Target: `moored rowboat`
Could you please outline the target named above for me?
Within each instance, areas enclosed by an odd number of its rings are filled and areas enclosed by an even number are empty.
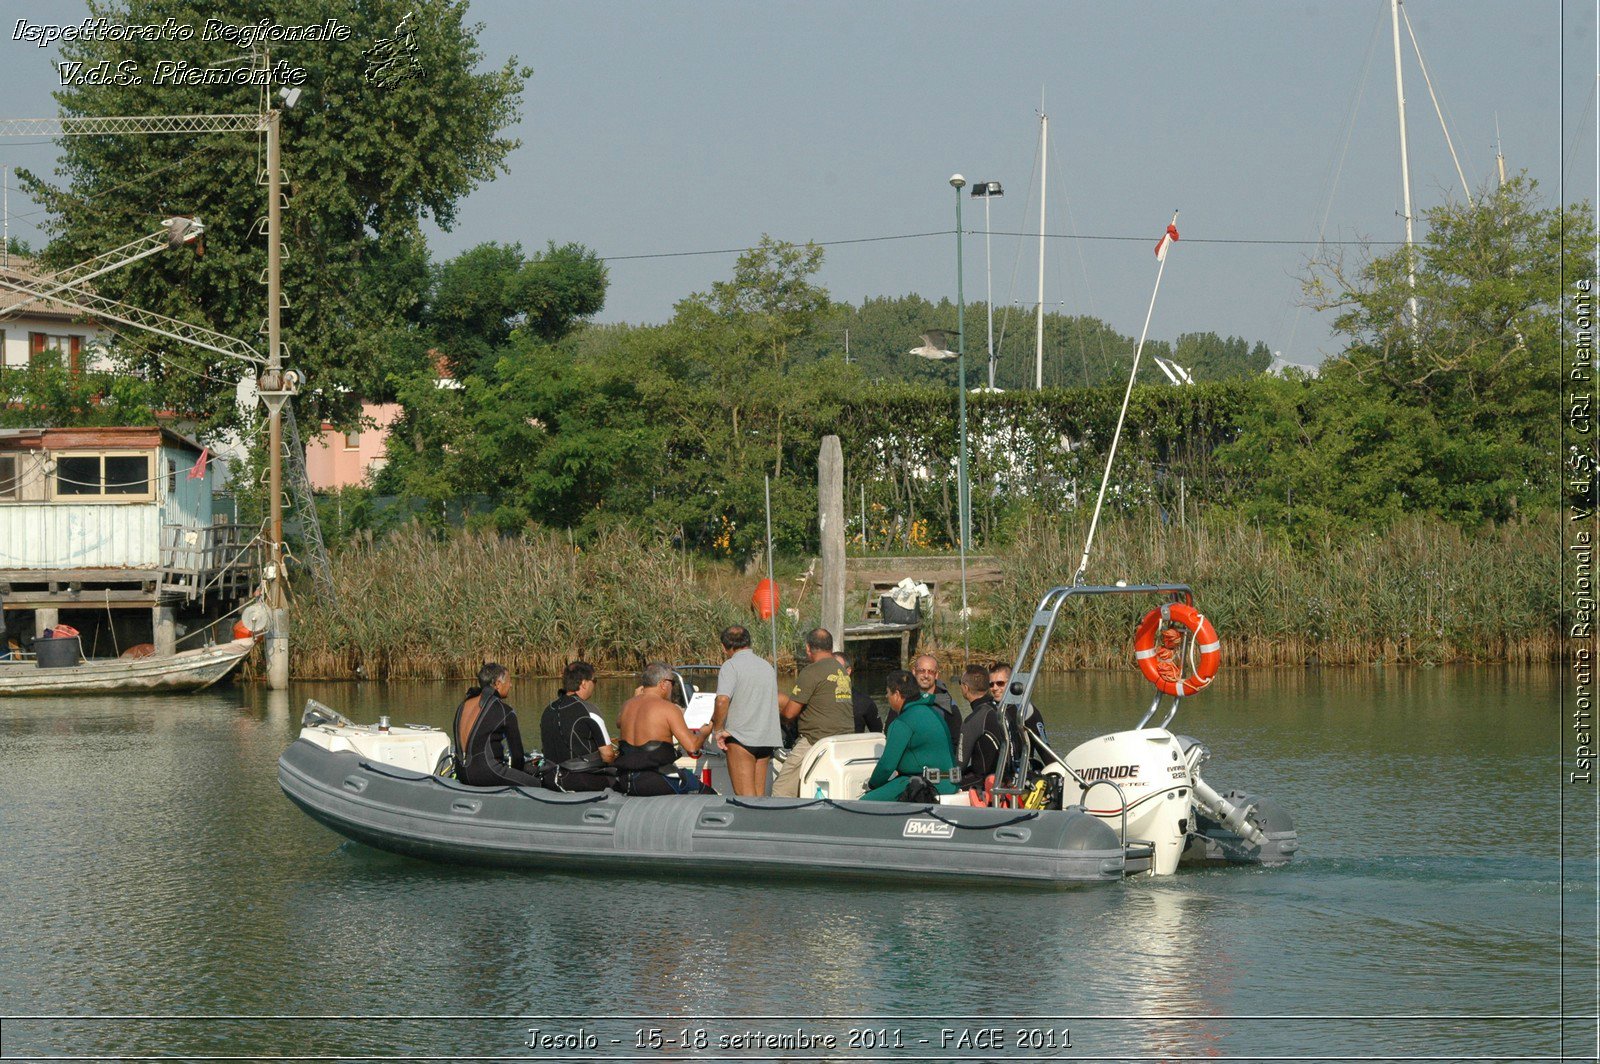
[[[215,645],[177,653],[169,656],[85,661],[77,665],[58,668],[39,668],[34,661],[0,662],[0,696],[13,695],[43,696],[56,695],[198,691],[217,683],[236,669],[256,644],[253,636]]]

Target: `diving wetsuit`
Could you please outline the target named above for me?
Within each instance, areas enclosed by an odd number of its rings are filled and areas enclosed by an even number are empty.
[[[452,731],[456,743],[457,777],[461,782],[475,786],[521,785],[538,787],[540,779],[522,770],[526,759],[515,710],[499,696],[492,686],[479,691],[477,713],[469,709],[470,697],[458,707]]]
[[[1000,747],[1004,739],[1004,731],[996,701],[992,697],[985,696],[972,702],[971,712],[963,723],[960,738],[960,753],[963,760],[961,786],[982,788],[986,779],[995,772]]]
[[[677,750],[674,742],[652,741],[636,746],[619,739],[616,762],[617,778],[612,788],[621,793],[634,796],[658,796],[688,793],[702,793],[707,790],[697,781],[678,772],[670,776],[664,772],[677,761]]]
[[[905,712],[912,705],[925,702],[940,714],[947,729],[952,763],[956,755],[963,721],[943,681],[936,681],[934,691],[923,695],[915,702],[907,704],[899,713]],[[885,728],[900,716],[891,709],[884,720]]]
[[[962,725],[960,750],[963,757],[961,787],[983,790],[988,777],[998,772],[1000,750],[1006,739],[1005,728],[1000,705],[992,698],[987,696],[972,702],[972,711]],[[1026,728],[1042,741],[1046,738],[1043,718],[1030,703],[1026,717]],[[1043,769],[1043,758],[1036,747],[1031,759],[1036,769]]]
[[[864,690],[864,686],[852,683],[852,708],[854,731],[860,733],[882,731],[884,727],[876,701]]]
[[[949,730],[932,695],[928,694],[908,703],[888,726],[885,749],[868,781],[869,791],[862,796],[864,800],[900,801],[911,778],[922,775],[925,769],[936,769],[945,774],[954,770]],[[933,788],[940,794],[954,794],[957,790],[953,782],[941,779]]]
[[[547,706],[541,717],[541,746],[548,763],[541,777],[544,787],[570,792],[600,791],[611,786],[616,776],[599,756],[599,749],[606,744],[607,738],[592,705],[570,693],[565,693]],[[567,763],[575,761],[587,763],[567,768]]]

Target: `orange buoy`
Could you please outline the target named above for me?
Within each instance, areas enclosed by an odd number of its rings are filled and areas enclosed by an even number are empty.
[[[1175,601],[1153,609],[1141,621],[1135,636],[1135,660],[1142,673],[1163,693],[1179,697],[1193,694],[1207,686],[1217,672],[1220,662],[1220,644],[1211,622],[1190,605]],[[1180,625],[1192,635],[1199,655],[1194,674],[1186,678],[1181,676],[1181,669],[1175,667],[1172,625]],[[1162,646],[1158,649],[1158,636]]]
[[[243,639],[253,638],[255,633],[250,627],[241,620],[234,622],[232,629],[232,638],[236,640]]]
[[[771,579],[763,578],[758,584],[751,598],[751,606],[762,620],[769,620],[778,609],[779,601],[779,593],[776,585]]]

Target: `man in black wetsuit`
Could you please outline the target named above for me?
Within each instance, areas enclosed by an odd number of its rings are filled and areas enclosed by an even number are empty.
[[[994,772],[1004,735],[1003,726],[998,713],[999,703],[994,696],[1002,691],[1002,687],[990,688],[990,671],[981,665],[969,664],[963,671],[960,680],[961,689],[969,704],[970,710],[961,727],[959,766],[962,770],[961,787],[983,789],[986,778]]]
[[[566,666],[563,676],[563,688],[558,698],[546,707],[541,717],[541,745],[547,764],[542,777],[546,787],[566,791],[598,791],[610,786],[614,776],[601,769],[615,761],[616,751],[605,732],[597,710],[588,700],[594,689],[594,667],[587,662],[575,661]]]
[[[521,785],[538,786],[541,780],[527,771],[527,759],[515,711],[505,700],[511,688],[509,672],[503,665],[487,663],[477,672],[478,687],[458,706],[452,730],[456,753],[457,779],[466,784],[477,786]]]
[[[1012,675],[1012,666],[1003,662],[995,662],[990,666],[989,693],[998,703],[1003,695]],[[1035,706],[1030,701],[1023,716],[1024,724],[1042,740],[1048,741],[1043,717]]]

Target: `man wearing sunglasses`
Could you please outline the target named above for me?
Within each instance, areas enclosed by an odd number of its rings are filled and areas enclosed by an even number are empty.
[[[1001,662],[995,662],[990,666],[989,679],[989,694],[998,704],[1002,699],[1005,689],[1011,678],[1012,670],[1011,665]],[[1042,715],[1030,701],[1023,715],[1025,725],[1042,740],[1048,741]]]
[[[986,670],[979,665],[969,665],[962,675],[961,686],[972,708],[961,727],[962,787],[983,789],[989,776],[995,772],[1004,733],[999,707],[1012,672],[1009,665],[996,663]],[[1045,735],[1043,719],[1031,702],[1024,717],[1027,727],[1044,740]],[[979,693],[979,686],[986,686],[986,693]]]
[[[942,717],[949,733],[951,756],[957,755],[962,719],[946,686],[940,678],[940,666],[937,658],[930,654],[922,654],[915,659],[911,672],[918,687],[918,696],[928,698]],[[885,728],[897,718],[899,710],[892,708],[884,719]]]

